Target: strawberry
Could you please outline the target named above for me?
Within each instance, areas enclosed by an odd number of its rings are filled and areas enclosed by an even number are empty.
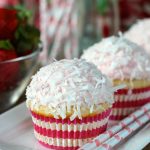
[[[18,19],[19,23],[16,30],[14,39],[11,40],[11,41],[15,48],[18,56],[23,56],[31,53],[37,48],[38,44],[40,41],[40,34],[39,29],[36,28],[32,25],[29,22],[32,13],[24,7],[20,5],[16,6],[13,8],[16,9],[18,13],[17,14]]]
[[[12,9],[0,8],[0,92],[6,91],[8,90],[17,84],[19,79],[19,62],[14,61],[10,62],[8,61],[18,57],[30,54],[31,53],[37,48],[38,44],[40,41],[40,34],[39,30],[29,23],[31,16],[31,12],[27,10],[22,6],[18,5],[10,8]]]
[[[6,61],[17,58],[17,55],[15,51],[12,47],[9,41],[0,41],[0,92],[2,92],[9,89],[10,88],[15,84],[17,80],[17,76],[19,69],[19,63],[17,62],[4,62]],[[9,49],[10,48],[12,49]]]
[[[0,62],[1,62],[12,59],[17,58],[16,52],[14,50],[10,50],[0,49]]]
[[[14,35],[18,25],[17,12],[17,10],[13,9],[0,8],[0,39],[4,40],[6,39],[10,39],[14,38]]]

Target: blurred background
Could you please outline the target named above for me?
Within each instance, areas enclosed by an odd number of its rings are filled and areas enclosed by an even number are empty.
[[[1,22],[0,30],[2,35],[2,31],[8,31],[15,24],[12,24],[13,18],[10,12],[8,13],[4,13],[4,8],[17,10],[17,15],[22,19],[17,22],[15,27],[14,35],[13,39],[9,37],[5,38],[0,38],[1,41],[8,40],[16,51],[16,56],[11,59],[1,59],[3,53],[0,52],[0,113],[12,106],[25,100],[24,91],[32,75],[39,67],[47,64],[55,60],[58,60],[64,58],[69,58],[79,57],[86,48],[105,37],[115,34],[118,34],[119,31],[123,32],[129,29],[130,26],[134,24],[137,20],[150,17],[150,0],[0,0],[0,24]],[[9,43],[4,42],[6,46]]]

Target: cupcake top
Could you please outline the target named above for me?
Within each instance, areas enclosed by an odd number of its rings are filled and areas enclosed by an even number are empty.
[[[113,101],[113,95],[114,89],[111,84],[107,77],[100,72],[94,64],[89,63],[84,60],[80,59],[76,59],[70,60],[65,59],[63,60],[54,62],[47,66],[41,68],[32,78],[32,80],[28,87],[26,91],[27,105],[29,101],[32,105],[30,107],[38,109],[42,106],[46,106],[50,108],[55,108],[53,113],[54,117],[58,119],[58,115],[62,117],[62,118],[66,118],[66,110],[73,106],[74,112],[74,116],[81,118],[80,113],[80,107],[86,106],[90,108],[94,105],[102,103],[107,102],[111,104]]]
[[[82,56],[82,58],[86,59],[86,60],[95,64],[101,71],[107,75],[112,79],[123,79],[121,80],[128,79],[132,80],[135,79],[150,79],[150,58],[147,54],[143,49],[143,48],[121,36],[119,37],[111,36],[113,37],[106,38],[92,46],[87,49]]]
[[[144,47],[145,50],[149,53],[150,53],[150,19],[142,19],[144,20],[140,20],[129,29],[124,35],[126,38],[140,45],[140,46]]]

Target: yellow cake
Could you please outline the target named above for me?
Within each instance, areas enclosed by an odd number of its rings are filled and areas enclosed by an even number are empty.
[[[81,110],[80,108],[81,114],[82,119],[83,117],[94,116],[97,114],[99,114],[105,110],[106,110],[112,107],[113,106],[109,103],[100,103],[102,104],[94,105],[92,109],[93,109],[92,111],[90,110],[91,108],[84,106],[82,107],[81,105]],[[49,107],[43,105],[39,106],[39,108],[38,109],[34,108],[31,107],[31,101],[29,101],[28,103],[27,101],[27,106],[30,108],[32,108],[30,109],[38,114],[43,115],[49,117],[53,117],[54,119],[54,115],[50,112],[54,112],[55,110],[55,108],[53,107],[49,108]],[[67,110],[66,113],[66,118],[70,118],[74,113],[74,111],[73,106],[69,109],[71,110]],[[58,118],[61,118],[61,116],[58,116]]]
[[[127,88],[133,89],[131,88],[141,88],[150,87],[150,80],[146,80],[142,79],[141,80],[133,79],[134,80],[125,79],[123,80],[115,79],[112,81],[114,86],[120,85],[121,84],[125,84]]]

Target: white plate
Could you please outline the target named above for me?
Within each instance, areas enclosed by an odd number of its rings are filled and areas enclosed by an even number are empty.
[[[33,134],[32,120],[31,119],[29,112],[26,107],[24,102],[22,104],[0,115],[0,150],[6,149],[11,150],[9,147],[13,144],[12,146],[14,149],[15,150],[18,148],[18,150],[21,150],[26,147],[31,149],[34,150],[46,150],[48,149],[44,147],[38,143]],[[3,147],[7,144],[8,144],[8,146],[7,148]],[[21,148],[20,146],[26,146]]]
[[[26,107],[24,102],[18,106],[0,115],[0,150],[48,150],[48,149],[39,144],[35,138],[33,132],[32,121],[29,112]],[[150,141],[150,123],[140,131],[136,132],[133,136],[125,140],[127,142],[125,142],[121,144],[116,147],[117,149],[122,150],[129,149],[131,144],[133,148],[134,146],[134,150],[139,150],[146,146]]]

